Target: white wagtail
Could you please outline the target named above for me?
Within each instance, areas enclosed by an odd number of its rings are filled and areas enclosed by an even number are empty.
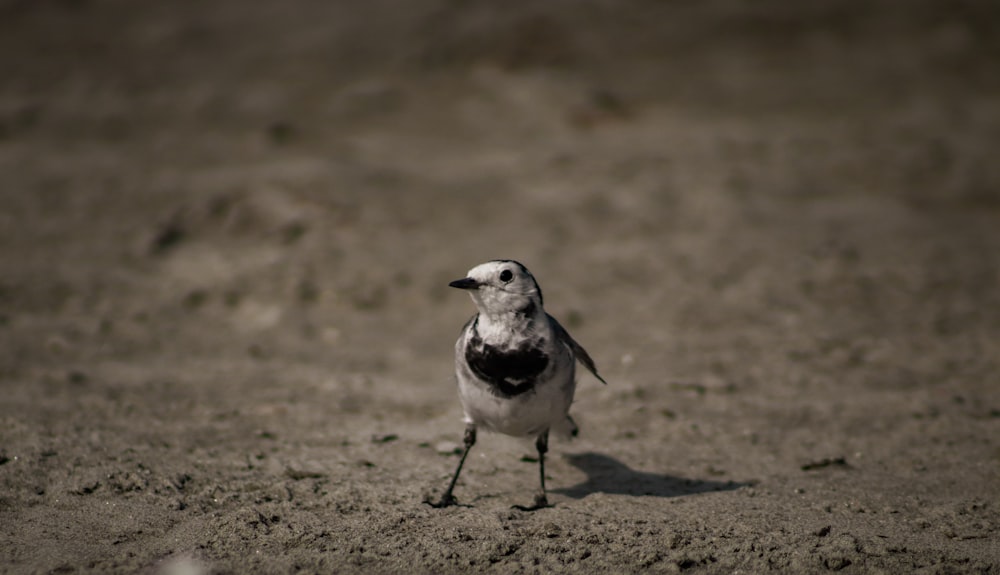
[[[555,319],[544,311],[542,293],[534,277],[521,263],[510,260],[493,260],[470,269],[467,277],[451,282],[449,286],[468,291],[479,311],[465,325],[456,343],[456,370],[460,400],[464,411],[464,451],[447,488],[438,501],[428,503],[435,507],[446,507],[457,503],[453,490],[467,456],[475,442],[478,428],[518,437],[535,437],[540,473],[540,490],[531,507],[516,506],[524,511],[547,507],[544,462],[550,427],[567,424],[575,436],[576,427],[568,413],[575,392],[575,360],[579,362],[604,384],[590,356]]]

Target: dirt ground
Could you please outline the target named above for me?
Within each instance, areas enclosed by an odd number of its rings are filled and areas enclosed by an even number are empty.
[[[690,572],[1000,573],[1000,12],[992,2],[556,1],[546,3],[424,0],[408,2],[1,0],[0,22],[0,571],[7,573],[407,573]],[[432,510],[422,499],[441,492],[456,462],[463,427],[453,379],[453,342],[474,306],[446,284],[492,258],[518,258],[537,275],[550,311],[588,348],[610,385],[581,374],[573,412],[582,434],[571,442],[554,438],[547,475],[554,507],[527,514],[511,506],[529,503],[537,480],[530,442],[482,434],[455,493],[464,506]]]

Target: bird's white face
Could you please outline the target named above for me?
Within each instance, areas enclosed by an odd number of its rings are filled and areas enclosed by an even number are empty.
[[[534,278],[524,266],[514,261],[491,261],[476,266],[469,271],[466,279],[474,280],[476,287],[466,287],[480,311],[490,315],[517,312],[533,315],[542,308],[542,299],[541,292]]]

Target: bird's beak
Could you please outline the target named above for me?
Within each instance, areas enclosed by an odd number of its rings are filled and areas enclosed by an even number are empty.
[[[477,289],[481,285],[478,281],[472,278],[468,277],[462,279],[456,280],[449,283],[450,287],[467,290]]]

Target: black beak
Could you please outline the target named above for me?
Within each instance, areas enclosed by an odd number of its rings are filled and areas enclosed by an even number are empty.
[[[449,283],[449,286],[455,288],[469,290],[473,289],[477,289],[480,285],[478,281],[472,278],[466,278],[456,280]]]

